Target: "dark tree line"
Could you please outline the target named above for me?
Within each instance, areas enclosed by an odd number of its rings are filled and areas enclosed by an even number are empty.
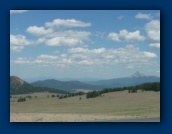
[[[58,98],[61,99],[70,97],[79,96],[84,94],[86,93],[79,91],[81,92],[72,93],[64,94],[60,95],[58,94],[55,96],[53,93],[51,97],[53,98],[56,97]],[[49,94],[47,97],[49,98]]]
[[[156,91],[156,92],[160,91],[160,82],[155,82],[151,83],[145,83],[138,86],[138,88],[139,88],[146,91]]]
[[[137,93],[137,90],[154,91],[156,92],[160,91],[160,82],[155,82],[151,83],[145,83],[140,85],[134,86],[123,87],[113,88],[106,88],[102,90],[99,91],[95,91],[89,92],[86,94],[86,98],[93,98],[99,96],[100,96],[105,93],[120,91],[128,90],[128,93]]]

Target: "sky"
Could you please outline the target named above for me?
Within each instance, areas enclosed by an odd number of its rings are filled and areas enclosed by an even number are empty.
[[[92,78],[105,79],[125,77],[130,75],[139,70],[140,74],[160,76],[160,10],[10,10],[10,76],[14,75],[24,79],[37,77],[60,78]]]

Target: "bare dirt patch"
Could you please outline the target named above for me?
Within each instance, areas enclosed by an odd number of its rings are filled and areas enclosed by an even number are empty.
[[[10,116],[10,122],[77,122],[100,121],[116,120],[129,119],[133,119],[138,118],[140,117],[134,116],[123,116],[107,115],[90,114],[57,114],[41,113],[11,113]]]

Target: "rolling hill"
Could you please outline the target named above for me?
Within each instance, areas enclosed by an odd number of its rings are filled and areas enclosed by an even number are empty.
[[[18,77],[16,76],[11,76],[10,79],[10,93],[11,95],[16,94],[24,94],[28,93],[41,92],[46,92],[61,93],[67,93],[66,91],[62,90],[56,89],[45,87],[34,86],[24,81]]]
[[[100,80],[87,82],[83,82],[74,80],[66,81],[61,81],[53,79],[49,79],[40,81],[38,81],[31,83],[32,85],[37,86],[53,88],[57,89],[61,89],[71,91],[78,89],[96,90],[100,90],[107,87],[107,88],[112,87],[120,87],[129,86],[133,86],[145,83],[154,82],[159,82],[160,80],[160,78],[155,76],[148,76],[138,73],[140,72],[135,72],[135,73],[127,77],[121,78],[117,78],[104,80]]]
[[[55,88],[66,90],[70,91],[68,90],[71,90],[79,89],[96,90],[105,88],[102,86],[98,86],[85,83],[78,81],[61,81],[53,79],[47,79],[49,80],[38,81],[31,83],[31,84],[35,86],[39,86],[53,88],[57,89]]]

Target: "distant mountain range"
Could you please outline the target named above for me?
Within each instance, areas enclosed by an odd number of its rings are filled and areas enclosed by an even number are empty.
[[[133,86],[145,83],[154,82],[160,82],[160,77],[152,76],[147,76],[138,72],[135,72],[135,73],[127,77],[119,78],[108,79],[104,80],[99,80],[89,81],[84,82],[73,80],[66,81],[62,81],[54,79],[41,80],[30,83],[30,84],[26,82],[15,76],[11,76],[10,79],[10,93],[27,92],[32,92],[43,91],[47,91],[54,92],[56,89],[56,92],[66,92],[62,90],[70,91],[73,91],[78,89],[95,90],[100,90],[105,88],[116,87]],[[60,88],[61,90],[59,90]]]
[[[24,94],[38,92],[46,92],[61,93],[67,93],[66,91],[58,89],[55,89],[47,87],[34,86],[24,81],[18,77],[16,76],[11,76],[10,79],[10,93],[11,95],[16,94]]]
[[[140,74],[138,71],[133,74],[127,77],[121,78],[117,78],[104,80],[94,81],[89,82],[89,84],[98,85],[96,86],[112,87],[120,87],[129,86],[133,86],[145,83],[152,82],[159,82],[160,80],[160,78],[155,76],[147,76],[143,74]]]
[[[121,78],[117,78],[104,80],[88,81],[83,82],[79,81],[71,81],[73,80],[67,81],[61,81],[53,79],[44,80],[40,81],[38,81],[31,83],[32,85],[37,86],[43,86],[52,88],[56,88],[60,89],[67,90],[83,89],[98,90],[108,87],[120,87],[129,86],[133,86],[145,83],[152,82],[159,82],[160,80],[160,78],[155,76],[147,76],[143,74],[138,73],[140,72],[135,72],[135,73],[127,77]]]

